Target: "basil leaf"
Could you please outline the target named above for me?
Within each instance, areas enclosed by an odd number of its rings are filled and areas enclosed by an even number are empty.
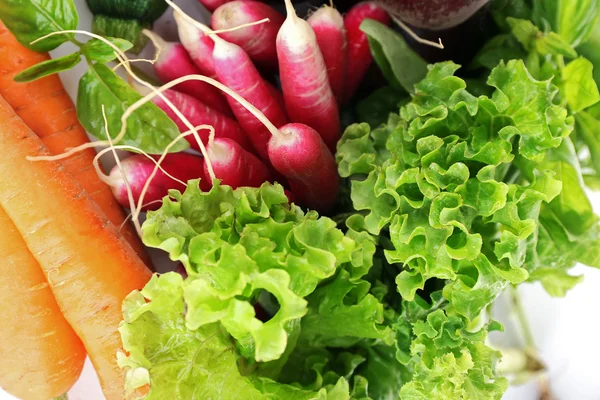
[[[533,17],[535,24],[539,26],[550,25],[551,29],[567,41],[570,45],[575,46],[585,41],[592,29],[599,12],[598,0],[540,0],[534,2]]]
[[[403,89],[410,93],[414,93],[414,84],[424,78],[427,73],[427,63],[415,52],[409,46],[401,35],[388,27],[374,20],[366,19],[360,24],[360,29],[367,35],[373,56],[375,60],[383,72],[386,78],[392,86],[397,89]]]
[[[578,112],[587,108],[600,101],[600,94],[596,83],[593,77],[593,64],[588,60],[584,58],[579,58],[566,65],[562,72],[562,78],[564,85],[563,93],[569,106],[573,112]]]
[[[142,97],[109,68],[102,64],[95,63],[91,65],[80,81],[77,102],[77,109],[78,117],[83,126],[95,137],[105,139],[107,135],[101,109],[104,104],[106,112],[111,137],[117,136],[122,126],[121,119],[123,114],[128,107]],[[153,103],[146,103],[135,111],[128,119],[126,132],[123,143],[137,147],[151,154],[159,154],[163,152],[165,147],[179,134],[177,127],[173,121]],[[185,140],[181,140],[171,151],[182,151],[190,146]]]
[[[92,39],[86,43],[82,50],[84,54],[92,60],[104,63],[114,60],[116,57],[114,49],[104,42],[98,39]],[[127,51],[133,47],[132,43],[124,39],[116,38],[110,38],[109,36],[108,40],[123,52]]]
[[[29,82],[75,67],[81,61],[81,54],[77,52],[72,54],[58,58],[48,60],[32,66],[20,72],[14,79],[17,82]]]
[[[50,37],[31,46],[30,42],[53,32],[76,29],[78,24],[78,15],[73,0],[0,0],[0,18],[22,45],[36,51],[48,51],[52,50],[69,39],[69,35],[59,35]]]

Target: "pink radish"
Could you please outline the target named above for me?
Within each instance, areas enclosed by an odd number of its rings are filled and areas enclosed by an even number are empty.
[[[158,48],[159,52],[159,59],[154,65],[154,69],[159,79],[165,82],[169,82],[181,77],[188,75],[200,74],[201,73],[191,60],[187,52],[181,43],[171,42],[167,42],[151,31],[144,30],[144,33],[149,36]],[[226,100],[220,92],[213,87],[202,82],[194,81],[190,81],[179,84],[175,89],[195,97],[216,110],[225,114],[231,115],[231,111]]]
[[[278,64],[275,43],[278,32],[284,21],[284,16],[268,5],[258,1],[249,1],[245,0],[229,2],[216,9],[211,18],[211,23],[214,30],[226,29],[253,22],[259,21],[265,18],[269,18],[269,22],[218,34],[224,39],[243,48],[258,66],[271,70],[276,69]]]
[[[285,103],[284,99],[283,94],[280,89],[279,89],[269,82],[265,81],[269,90],[271,94],[276,100],[279,105],[280,105],[281,109],[285,112]]]
[[[216,9],[222,5],[231,1],[233,0],[199,0],[199,1],[208,11],[212,12]]]
[[[287,178],[292,191],[299,203],[322,212],[329,211],[334,204],[339,190],[339,177],[334,157],[316,131],[307,125],[296,123],[286,125],[279,129],[280,134],[272,137],[268,146],[270,160],[274,168],[280,173]]]
[[[216,138],[228,138],[233,140],[240,144],[244,149],[253,150],[252,146],[246,134],[235,120],[209,107],[202,102],[192,97],[174,90],[166,90],[163,94],[189,121],[193,126],[206,125],[211,125],[214,129]],[[188,131],[188,127],[160,97],[154,97],[153,102],[160,108],[175,122],[182,133]],[[198,132],[203,143],[207,144],[209,133],[205,129]],[[199,146],[196,140],[190,135],[185,138],[190,142],[191,147],[199,151]]]
[[[350,9],[344,18],[348,44],[348,58],[344,100],[347,101],[354,95],[370,66],[373,61],[367,36],[360,29],[361,23],[367,18],[376,20],[386,25],[390,25],[390,18],[387,12],[374,2],[369,1],[359,3]]]
[[[202,74],[214,78],[216,75],[212,54],[214,46],[214,41],[203,31],[188,20],[179,12],[175,11],[173,15],[177,24],[179,37],[182,44],[187,51],[191,59],[198,69]],[[207,31],[210,28],[206,27]]]
[[[277,99],[272,95],[272,91],[260,75],[246,52],[241,48],[233,43],[229,43],[217,36],[213,36],[215,43],[213,54],[214,63],[219,81],[233,91],[237,93],[257,108],[276,126],[284,125],[287,121],[285,113]],[[229,104],[241,126],[248,135],[257,153],[264,160],[268,160],[267,144],[271,136],[268,129],[246,108],[233,98],[228,97]]]
[[[277,51],[279,62],[280,76],[287,112],[292,122],[300,122],[309,126],[320,133],[330,150],[334,151],[341,132],[338,108],[328,80],[327,69],[313,30],[307,22],[297,17],[296,13],[290,0],[285,0],[286,8],[288,15],[277,36]]]
[[[307,21],[313,29],[326,66],[330,86],[339,105],[342,101],[346,74],[347,52],[347,42],[344,21],[339,11],[332,7],[325,5],[317,10],[309,17]]]
[[[161,167],[170,175],[183,182],[200,177],[202,186],[206,190],[210,185],[209,180],[205,179],[203,158],[195,155],[184,153],[167,154],[161,163]],[[150,156],[153,160],[142,154],[135,154],[121,161],[121,166],[131,190],[133,198],[137,204],[145,183],[152,173],[160,156]],[[141,210],[157,210],[161,205],[159,201],[168,194],[169,189],[185,190],[185,185],[166,175],[163,171],[159,170],[151,181],[144,198],[144,203],[148,205]],[[124,207],[130,206],[127,188],[119,168],[115,166],[110,172],[109,181],[117,201]]]
[[[268,181],[273,181],[273,177],[267,166],[253,154],[244,150],[239,144],[232,140],[224,138],[217,138],[209,142],[207,149],[207,153],[212,165],[215,176],[224,184],[228,185],[235,189],[242,186],[258,187]],[[208,168],[205,163],[205,173],[208,177]]]

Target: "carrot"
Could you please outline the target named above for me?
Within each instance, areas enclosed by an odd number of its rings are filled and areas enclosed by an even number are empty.
[[[361,23],[367,18],[376,20],[384,24],[389,25],[391,21],[388,13],[375,2],[370,1],[366,1],[357,4],[351,8],[344,17],[344,24],[347,32],[348,54],[347,70],[344,101],[349,101],[359,87],[373,60],[370,50],[368,39],[365,33],[360,30]]]
[[[285,0],[287,17],[278,33],[276,45],[278,57],[281,82],[287,112],[292,122],[299,122],[309,126],[319,133],[331,151],[334,152],[341,133],[339,113],[337,104],[328,80],[327,69],[313,30],[306,21],[298,17],[290,0]]]
[[[213,36],[215,43],[213,54],[214,63],[219,81],[240,95],[261,111],[274,125],[278,127],[287,123],[287,117],[277,98],[273,94],[245,51],[240,47],[224,40],[217,36]],[[258,155],[264,160],[268,161],[267,145],[271,135],[266,127],[242,105],[234,99],[228,96],[229,104],[242,128],[248,135]]]
[[[50,399],[61,395],[68,391],[78,378],[82,369],[86,354],[82,343],[61,313],[43,272],[11,220],[0,206],[0,229],[2,236],[0,247],[1,272],[0,277],[0,300],[3,304],[0,308],[0,359],[0,386],[8,392],[25,400]]]
[[[16,114],[4,99],[0,97],[0,175],[0,204],[14,223],[28,247],[39,263],[45,275],[63,315],[82,341],[97,372],[107,400],[122,399],[124,380],[123,374],[116,361],[116,353],[122,347],[118,327],[122,319],[121,302],[133,290],[142,288],[150,278],[151,273],[114,226],[68,172],[57,162],[32,162],[27,160],[26,156],[45,156],[50,154],[41,141]]]
[[[344,89],[346,73],[347,55],[347,44],[346,35],[343,18],[337,9],[326,5],[313,12],[307,20],[309,24],[313,29],[326,66],[329,82],[334,95],[338,103],[341,104],[344,94]]]
[[[258,66],[268,70],[276,70],[278,65],[276,48],[275,43],[278,32],[285,19],[283,15],[269,5],[259,1],[243,0],[235,0],[222,5],[214,11],[211,20],[212,29],[219,30],[233,28],[241,25],[259,21],[267,17],[270,21],[260,24],[218,34],[222,38],[241,47],[252,59]]]
[[[14,76],[28,67],[49,59],[48,54],[35,52],[23,47],[0,20],[0,93],[21,118],[39,137],[52,154],[59,154],[64,152],[66,148],[78,146],[89,141],[85,131],[77,119],[76,110],[72,101],[57,75],[52,75],[33,82],[25,83],[14,82]],[[92,165],[95,152],[92,148],[61,161],[66,170],[78,181],[114,225],[120,226],[125,219],[125,213],[113,196],[109,187],[98,178]],[[121,233],[144,261],[150,265],[149,259],[141,242],[132,226],[128,224],[122,227]]]

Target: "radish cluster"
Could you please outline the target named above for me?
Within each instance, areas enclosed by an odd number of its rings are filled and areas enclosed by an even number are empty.
[[[161,89],[164,98],[155,97],[154,101],[177,125],[182,133],[188,130],[190,126],[211,125],[215,130],[210,134],[200,131],[197,139],[189,139],[193,149],[203,151],[202,156],[177,154],[168,155],[168,174],[156,174],[148,186],[149,200],[154,201],[168,194],[168,189],[180,187],[174,179],[203,178],[205,186],[214,177],[233,187],[248,186],[257,187],[264,183],[277,181],[286,187],[288,196],[301,205],[325,213],[335,204],[339,188],[339,180],[334,154],[341,132],[339,108],[352,97],[372,61],[367,38],[358,28],[363,19],[372,18],[389,24],[389,15],[373,2],[359,3],[349,11],[345,18],[333,7],[323,6],[305,20],[298,17],[290,0],[285,0],[287,16],[283,16],[263,2],[239,1],[205,2],[207,7],[212,12],[211,28],[194,21],[173,5],[180,42],[167,42],[154,33],[145,31],[159,51],[154,69],[158,78],[175,86],[169,90]],[[146,157],[132,156],[126,162],[125,175],[113,173],[111,183],[119,201],[124,205],[130,204],[124,196],[124,176],[133,188],[143,187],[149,177],[147,171],[152,161]],[[271,82],[277,73],[281,84],[281,90]],[[133,196],[136,203],[140,193],[134,189]],[[178,117],[173,105],[187,121]]]

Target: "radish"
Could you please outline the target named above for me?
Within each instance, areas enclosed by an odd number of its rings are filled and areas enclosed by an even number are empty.
[[[154,69],[159,79],[165,82],[169,82],[184,76],[197,74],[201,73],[191,60],[187,52],[181,43],[171,42],[166,41],[151,31],[144,30],[144,34],[152,39],[153,42],[159,51],[159,55],[158,59],[154,65]],[[214,109],[224,114],[231,115],[231,111],[226,100],[220,92],[213,87],[202,82],[194,81],[190,81],[177,85],[176,89],[197,98]]]
[[[168,195],[168,189],[176,189],[181,191],[185,189],[185,182],[191,179],[200,178],[203,189],[207,189],[211,186],[209,180],[205,179],[203,158],[195,155],[184,153],[172,153],[166,155],[161,164],[162,169],[179,181],[174,180],[161,170],[158,171],[151,181],[144,198],[146,206],[141,209],[145,211],[161,208],[160,200]],[[132,196],[136,203],[140,197],[143,188],[153,171],[160,156],[148,156],[140,154],[135,154],[121,161],[120,165],[130,187]],[[108,182],[112,188],[114,196],[123,207],[129,207],[130,203],[126,185],[120,170],[116,165],[109,174]]]
[[[224,138],[217,138],[210,141],[207,147],[207,153],[212,165],[216,178],[220,179],[222,183],[235,188],[243,186],[258,187],[268,181],[273,181],[273,177],[267,166],[253,154],[244,150],[239,144],[232,140]],[[205,163],[205,174],[208,175],[207,165]]]
[[[275,70],[278,64],[277,59],[277,53],[275,45],[277,34],[284,21],[284,16],[268,5],[258,1],[244,1],[229,2],[216,9],[211,18],[211,23],[214,30],[227,29],[268,18],[268,22],[227,32],[219,33],[221,37],[229,42],[236,44],[246,51],[258,66],[270,70]]]
[[[349,101],[355,93],[369,68],[373,60],[371,53],[367,36],[360,29],[361,23],[367,18],[376,20],[386,25],[390,25],[390,18],[387,12],[375,3],[370,1],[358,3],[348,11],[344,18],[344,24],[346,29],[348,45],[348,55],[347,70],[344,101]]]
[[[275,99],[280,106],[283,111],[285,112],[285,103],[284,99],[283,94],[280,89],[279,89],[272,84],[268,81],[265,81],[266,84],[268,89],[271,94]]]
[[[285,113],[277,99],[272,95],[272,91],[260,75],[246,52],[241,48],[233,43],[229,43],[217,36],[213,35],[215,42],[213,54],[214,63],[219,81],[241,96],[257,108],[276,126],[284,125],[287,121]],[[241,126],[248,135],[257,153],[263,160],[268,161],[267,144],[271,136],[268,129],[250,112],[242,105],[233,98],[228,97],[229,104]]]
[[[339,189],[339,177],[334,157],[316,131],[308,126],[300,123],[290,123],[279,129],[280,134],[272,136],[268,147],[270,160],[274,168],[280,173],[287,178],[292,191],[298,202],[321,212],[326,212],[334,205]]]
[[[199,0],[199,1],[208,11],[212,12],[216,9],[222,5],[227,3],[231,1],[232,0]]]
[[[228,138],[237,142],[245,149],[252,151],[252,146],[246,134],[235,120],[209,107],[202,102],[192,97],[174,90],[168,90],[163,93],[168,100],[170,100],[189,121],[193,126],[206,125],[210,125],[214,128],[216,137],[221,138]],[[152,101],[167,114],[176,124],[181,132],[188,132],[188,127],[173,111],[162,98],[156,97]],[[186,138],[193,149],[200,151],[199,146],[195,139],[188,135]],[[204,130],[198,132],[204,144],[208,143],[208,132]]]
[[[173,15],[177,25],[179,38],[182,44],[189,54],[190,58],[202,74],[214,78],[216,74],[212,54],[214,46],[214,41],[205,33],[208,28],[204,31],[188,21],[180,12],[174,11]]]
[[[313,29],[326,66],[330,86],[339,105],[342,101],[346,74],[347,52],[347,42],[344,21],[339,11],[332,7],[325,5],[317,10],[306,20]]]
[[[327,70],[313,30],[307,22],[297,17],[296,13],[290,0],[285,0],[287,17],[278,33],[276,46],[279,62],[280,76],[287,113],[293,122],[300,122],[309,126],[321,134],[323,139],[331,151],[335,151],[336,145],[341,133],[339,114],[337,104],[328,80]]]

